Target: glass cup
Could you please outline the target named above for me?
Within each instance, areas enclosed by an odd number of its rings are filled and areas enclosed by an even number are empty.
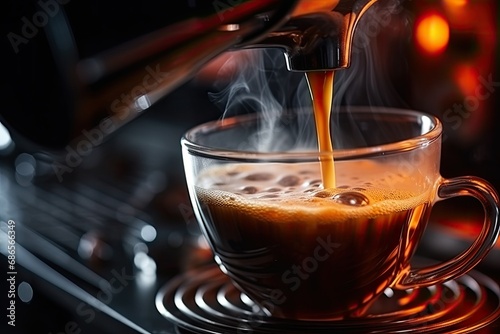
[[[182,139],[183,158],[189,193],[196,216],[221,270],[230,277],[233,283],[270,316],[291,319],[339,319],[363,316],[369,307],[387,288],[410,289],[439,284],[467,273],[485,257],[499,235],[499,198],[493,187],[480,177],[468,176],[445,179],[440,174],[440,162],[442,125],[436,117],[411,110],[367,107],[353,107],[340,110],[332,116],[333,152],[318,152],[313,112],[286,112],[276,118],[260,113],[231,117],[198,126],[188,131]],[[484,207],[484,223],[481,233],[469,248],[450,260],[425,267],[414,267],[411,261],[428,221],[433,206],[436,202],[458,196],[473,196]],[[335,175],[335,187],[325,189],[322,184],[322,167],[333,160]]]

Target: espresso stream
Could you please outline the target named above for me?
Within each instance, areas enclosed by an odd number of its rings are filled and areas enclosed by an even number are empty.
[[[330,131],[330,123],[331,109],[333,97],[334,77],[334,71],[317,72],[310,72],[306,73],[312,100],[316,126],[319,152],[325,154],[320,156],[321,173],[324,188],[334,188],[336,184],[335,179],[335,169],[333,157],[333,148],[332,139]]]

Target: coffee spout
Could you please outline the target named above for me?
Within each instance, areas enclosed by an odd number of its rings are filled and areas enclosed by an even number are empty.
[[[342,0],[331,2],[334,7],[330,10],[311,12],[294,16],[285,24],[278,29],[268,34],[268,37],[249,47],[275,47],[283,49],[287,66],[290,71],[298,71],[303,72],[308,71],[333,70],[346,68],[350,66],[351,48],[356,26],[362,16],[378,0]]]

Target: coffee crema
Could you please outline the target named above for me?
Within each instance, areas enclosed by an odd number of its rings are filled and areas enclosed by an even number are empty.
[[[385,172],[388,167],[369,161],[337,162],[338,188],[322,188],[320,163],[292,164],[239,164],[219,166],[207,169],[199,175],[196,184],[197,203],[209,241],[216,255],[224,263],[221,267],[250,298],[274,315],[302,319],[318,319],[351,316],[369,305],[375,294],[380,294],[408,262],[423,231],[423,224],[429,212],[429,191],[419,191],[412,185],[410,176]]]
[[[353,163],[338,163],[337,173],[342,183],[338,187],[325,189],[322,183],[320,168],[318,163],[293,164],[270,164],[248,165],[242,164],[222,166],[204,171],[199,177],[197,184],[197,190],[210,205],[234,206],[257,215],[264,215],[278,209],[280,216],[275,223],[283,223],[288,215],[294,218],[297,213],[303,216],[311,215],[316,216],[319,211],[325,211],[324,215],[334,217],[336,221],[346,220],[360,216],[370,217],[411,208],[419,204],[428,197],[427,193],[419,193],[413,184],[411,176],[385,172],[386,167],[369,161],[357,161]]]

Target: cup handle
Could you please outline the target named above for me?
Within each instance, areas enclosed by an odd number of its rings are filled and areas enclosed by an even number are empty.
[[[495,244],[500,232],[499,214],[500,206],[499,196],[493,187],[486,181],[480,178],[471,176],[466,176],[447,179],[441,179],[440,183],[437,190],[438,201],[460,196],[471,196],[477,199],[483,206],[485,216],[482,229],[479,235],[468,249],[451,259],[440,263],[422,268],[411,268],[407,274],[403,276],[396,285],[397,288],[406,289],[428,286],[454,279],[466,273],[475,267],[487,254]]]

